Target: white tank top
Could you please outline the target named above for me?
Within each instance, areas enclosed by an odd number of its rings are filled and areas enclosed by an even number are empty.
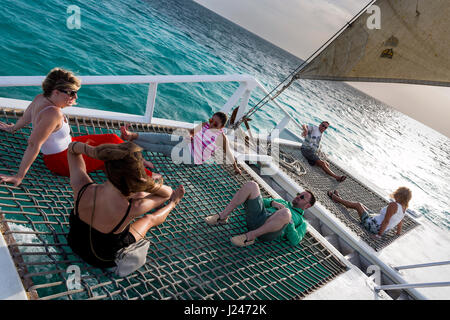
[[[70,127],[67,119],[64,115],[63,118],[61,128],[56,131],[52,132],[47,139],[41,146],[41,152],[46,155],[58,153],[67,149],[72,140],[70,133]],[[40,111],[39,113],[49,108],[55,106],[48,106]],[[35,118],[37,118],[37,114]]]
[[[401,204],[397,203],[397,211],[390,219],[385,231],[386,232],[391,229],[395,227],[402,220],[405,215],[405,212],[404,212]],[[380,227],[384,219],[387,211],[387,206],[383,208],[382,208],[379,215],[375,216],[374,218],[378,225],[380,225]]]

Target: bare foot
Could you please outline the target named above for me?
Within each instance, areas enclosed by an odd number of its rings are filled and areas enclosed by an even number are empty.
[[[138,134],[134,132],[129,131],[129,124],[124,125],[126,126],[122,126],[120,127],[121,135],[121,139],[128,141],[131,141],[137,138],[138,136]]]
[[[175,203],[175,205],[179,205],[178,204],[181,200],[183,197],[185,193],[185,190],[183,185],[179,185],[176,190],[174,190],[171,196],[170,201]]]

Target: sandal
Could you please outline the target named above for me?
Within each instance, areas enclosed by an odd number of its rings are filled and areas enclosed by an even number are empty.
[[[231,242],[235,245],[241,247],[249,246],[254,244],[255,242],[255,240],[248,241],[247,234],[242,234],[231,238]]]
[[[220,218],[220,215],[218,214],[213,214],[215,215],[208,216],[203,220],[209,225],[220,225],[227,224],[228,220],[228,218],[224,219]]]

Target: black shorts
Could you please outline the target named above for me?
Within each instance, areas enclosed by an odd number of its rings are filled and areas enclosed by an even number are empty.
[[[308,163],[312,166],[314,166],[317,160],[321,160],[320,159],[317,154],[317,152],[310,148],[302,147],[300,149],[303,156],[307,159]]]

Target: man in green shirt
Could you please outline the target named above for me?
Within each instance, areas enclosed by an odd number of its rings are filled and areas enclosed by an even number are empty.
[[[313,194],[309,191],[305,191],[297,195],[292,202],[288,202],[282,199],[262,198],[258,184],[254,182],[247,182],[234,196],[230,202],[221,213],[212,215],[205,218],[205,222],[209,225],[217,225],[227,223],[228,216],[234,209],[243,203],[246,213],[246,219],[248,232],[231,238],[231,242],[238,246],[245,246],[252,245],[256,239],[263,241],[270,241],[279,238],[286,238],[291,245],[295,246],[301,241],[306,233],[307,224],[303,216],[303,211],[314,205],[316,200]]]

